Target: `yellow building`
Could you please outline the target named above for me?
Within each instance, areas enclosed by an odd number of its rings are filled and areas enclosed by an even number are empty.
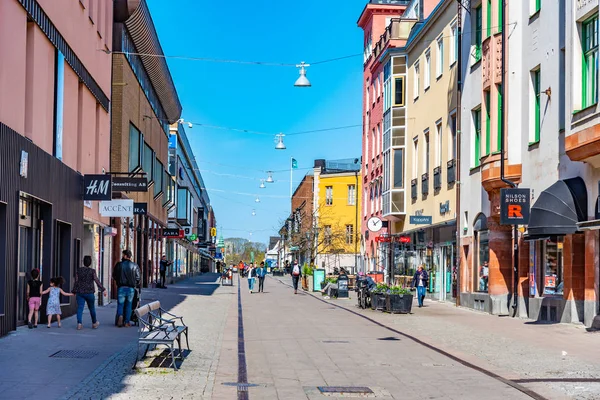
[[[355,273],[358,260],[359,247],[358,232],[360,232],[360,221],[359,217],[361,188],[360,159],[348,160],[315,160],[313,191],[314,201],[314,221],[318,232],[316,236],[318,252],[316,259],[316,263],[319,268],[325,268],[328,274],[334,271],[334,267],[343,268],[350,273]]]

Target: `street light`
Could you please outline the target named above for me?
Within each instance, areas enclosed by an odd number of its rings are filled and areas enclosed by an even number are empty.
[[[275,141],[276,143],[275,149],[280,150],[285,150],[286,148],[286,147],[283,141],[283,138],[285,135],[281,133],[278,134],[274,136],[276,137]]]
[[[263,189],[267,187],[266,186],[264,182],[264,179],[261,179],[261,183],[259,187],[259,188]]]
[[[256,203],[259,203],[260,202],[260,198],[257,196],[255,200]]]
[[[256,214],[256,212],[253,208],[252,212],[252,216],[255,216]]]
[[[306,64],[303,60],[300,64],[296,65],[296,67],[300,68],[300,76],[297,80],[294,85],[296,87],[311,87],[311,82],[307,79],[306,74],[306,68],[310,66],[310,64]]]
[[[272,174],[273,172],[271,171],[267,171],[268,175],[268,178],[266,180],[267,183],[274,183],[274,178],[273,180]]]

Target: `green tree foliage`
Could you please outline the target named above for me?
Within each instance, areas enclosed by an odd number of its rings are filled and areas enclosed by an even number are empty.
[[[225,248],[225,260],[227,265],[233,264],[237,265],[239,261],[243,261],[250,264],[253,252],[254,256],[254,262],[257,264],[265,260],[266,246],[264,243],[255,242],[251,242],[246,239],[240,238],[224,238]]]

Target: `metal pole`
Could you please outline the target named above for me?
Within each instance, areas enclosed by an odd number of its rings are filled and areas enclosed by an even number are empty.
[[[290,200],[292,199],[293,191],[293,182],[292,184],[293,178],[293,157],[291,157],[290,162]],[[293,205],[290,206],[293,208]]]
[[[457,19],[458,52],[457,63],[457,97],[456,120],[455,132],[456,136],[456,158],[455,162],[456,198],[455,204],[456,212],[456,250],[455,263],[457,263],[456,274],[456,282],[457,286],[455,302],[456,306],[460,306],[461,278],[461,245],[460,241],[461,235],[461,170],[461,124],[462,104],[461,100],[462,94],[462,17],[463,7],[459,1],[457,8],[458,12]]]
[[[354,192],[355,197],[354,202],[355,200],[355,216],[354,241],[354,245],[355,261],[354,265],[355,271],[355,275],[358,271],[358,239],[357,241],[359,228],[358,225],[358,171],[355,171],[356,184],[355,185],[355,194]]]

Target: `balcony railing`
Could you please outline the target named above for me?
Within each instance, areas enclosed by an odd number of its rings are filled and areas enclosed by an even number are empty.
[[[421,191],[424,196],[429,194],[429,175],[430,174],[426,173],[422,175],[421,180]]]
[[[434,171],[434,190],[438,190],[441,189],[442,184],[441,167],[435,167],[433,173]]]
[[[447,181],[449,185],[454,183],[456,180],[456,161],[454,159],[447,161]]]
[[[412,199],[416,199],[418,195],[417,183],[417,179],[412,179],[411,182],[411,197]]]
[[[378,58],[387,47],[390,40],[407,40],[413,27],[417,20],[415,19],[394,18],[386,28],[385,32],[380,36],[380,40],[373,46],[373,56]]]

